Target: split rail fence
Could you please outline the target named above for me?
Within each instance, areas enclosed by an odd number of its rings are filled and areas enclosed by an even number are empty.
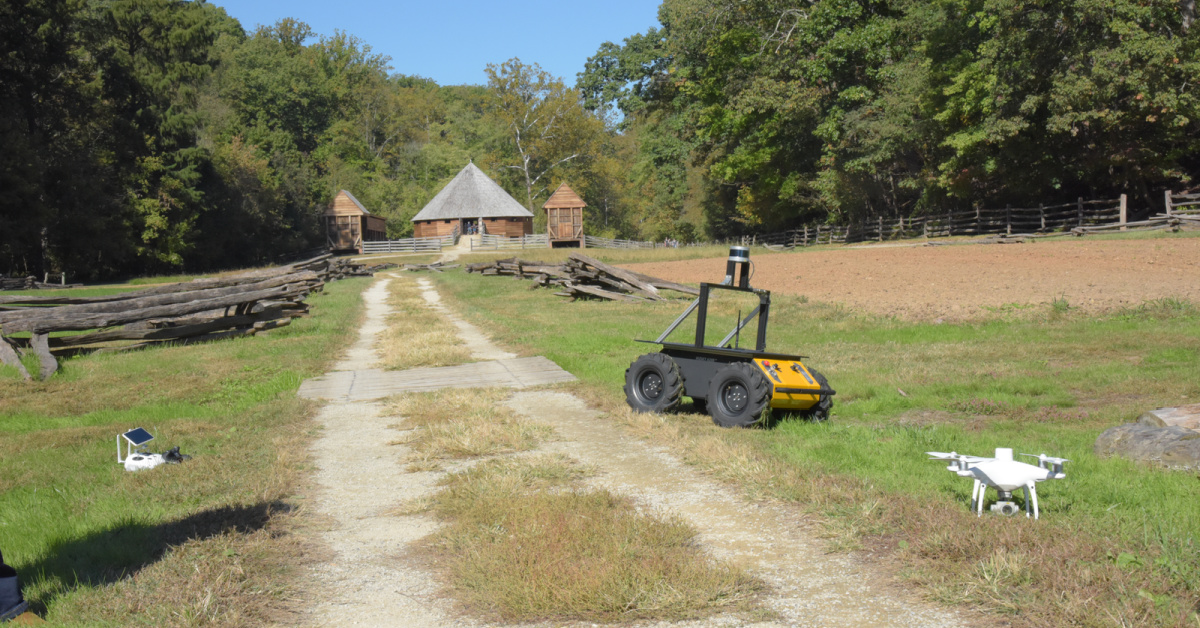
[[[978,235],[1035,236],[1058,232],[1069,233],[1073,230],[1127,225],[1127,198],[1123,195],[1117,199],[1085,200],[1080,198],[1074,203],[1023,208],[1008,207],[991,209],[980,208],[912,218],[886,219],[878,217],[847,226],[808,226],[781,233],[750,237],[750,241],[745,243],[787,248],[819,244],[846,243],[924,237],[928,238]]]
[[[50,377],[58,368],[57,357],[85,351],[126,351],[165,342],[186,343],[254,334],[290,324],[292,319],[308,314],[307,296],[334,279],[370,273],[367,268],[327,254],[293,264],[179,283],[154,286],[130,292],[96,297],[15,295],[0,297],[0,362],[16,369],[28,381],[31,377],[21,360],[21,355],[31,353],[38,357],[41,380]],[[84,332],[71,335],[50,335],[56,332]]]
[[[1165,209],[1165,216],[1172,217],[1200,218],[1200,193],[1182,193],[1176,194],[1169,190],[1164,193]]]
[[[1125,194],[1115,199],[1085,200],[1080,198],[1074,203],[1023,208],[1010,207],[990,209],[981,208],[913,218],[885,219],[877,217],[846,226],[807,226],[780,233],[741,237],[740,242],[748,245],[761,244],[771,248],[789,248],[822,244],[847,243],[923,237],[927,238],[956,236],[999,235],[1006,237],[1042,237],[1056,235],[1082,235],[1114,231],[1172,229],[1184,227],[1200,227],[1200,193],[1174,193],[1167,191],[1164,198],[1165,212],[1141,221],[1129,222],[1127,198]]]

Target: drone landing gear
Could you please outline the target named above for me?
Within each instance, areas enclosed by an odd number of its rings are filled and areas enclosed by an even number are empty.
[[[1014,515],[1021,509],[1012,499],[1012,491],[1008,491],[997,489],[998,497],[996,502],[988,508],[993,512],[1008,516]],[[1025,493],[1025,507],[1027,519],[1032,513],[1032,518],[1038,520],[1039,514],[1035,485],[1031,483],[1022,487]],[[971,509],[977,512],[977,516],[981,516],[983,511],[984,493],[989,486],[975,479],[972,495]]]
[[[1030,483],[1024,487],[1026,499],[1026,513],[1028,518],[1029,516],[1030,503],[1032,503],[1032,515],[1034,520],[1038,519],[1038,505],[1036,491],[1034,484]]]

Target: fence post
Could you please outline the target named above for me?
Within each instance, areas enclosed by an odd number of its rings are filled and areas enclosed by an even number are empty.
[[[1077,207],[1078,225],[1076,226],[1083,227],[1083,198],[1078,196],[1077,203]]]
[[[1045,212],[1043,203],[1039,203],[1039,210],[1041,225],[1041,231],[1045,231],[1046,227]]]
[[[975,204],[975,235],[978,235],[980,233],[981,225],[981,215],[980,206],[977,204]]]
[[[1006,235],[1011,235],[1011,205],[1006,204],[1005,212],[1006,222]]]
[[[883,220],[881,214],[878,218],[878,233],[879,231],[878,241],[881,242],[883,241]]]
[[[922,223],[923,227],[923,237],[927,240],[929,236],[928,227],[928,217],[923,217]]]
[[[1172,216],[1172,193],[1169,189],[1164,191],[1165,214],[1168,218]]]
[[[1127,229],[1126,225],[1127,221],[1127,195],[1123,193],[1120,196],[1119,222],[1121,226],[1119,231],[1126,231]]]
[[[948,237],[953,235],[953,224],[952,211],[948,209],[947,216],[947,235]]]

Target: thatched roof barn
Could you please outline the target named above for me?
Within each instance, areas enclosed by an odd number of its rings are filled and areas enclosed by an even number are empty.
[[[547,215],[547,230],[551,247],[575,246],[584,247],[583,220],[583,208],[587,206],[586,202],[564,182],[555,191],[543,205]]]
[[[362,253],[362,241],[371,241],[386,240],[386,221],[383,217],[373,216],[348,190],[341,190],[335,197],[329,208],[322,214],[326,224],[327,244],[332,251],[356,251]]]
[[[473,163],[469,164],[419,212],[413,217],[415,237],[438,237],[448,235],[458,226],[460,233],[466,233],[471,228],[479,229],[484,233],[514,237],[532,233],[532,214],[498,185]]]

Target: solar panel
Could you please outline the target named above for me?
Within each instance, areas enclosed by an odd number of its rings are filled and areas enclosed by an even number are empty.
[[[140,446],[154,439],[154,437],[146,430],[139,427],[124,433],[122,435],[132,446]]]

